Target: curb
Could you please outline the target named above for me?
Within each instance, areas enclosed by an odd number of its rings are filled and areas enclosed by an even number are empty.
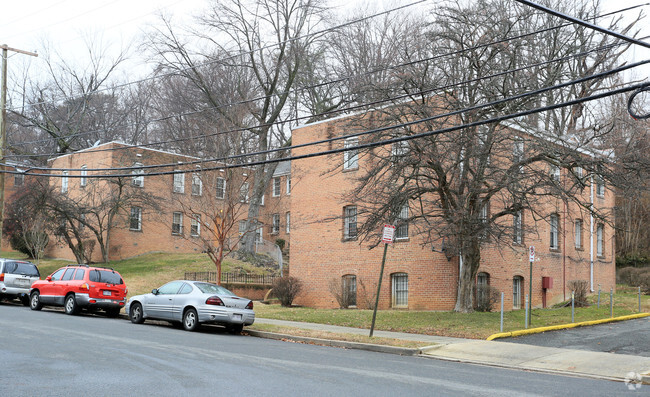
[[[494,334],[489,336],[486,340],[490,341],[495,339],[519,336],[540,333],[549,331],[573,328],[584,326],[595,325],[613,322],[622,321],[641,318],[650,316],[650,313],[639,313],[636,314],[611,318],[574,323],[551,326],[541,327]]]
[[[415,356],[421,354],[421,349],[415,348],[407,348],[383,345],[372,344],[334,340],[306,337],[271,332],[252,330],[244,330],[251,336],[262,338],[303,343],[326,346],[370,351],[407,356]]]

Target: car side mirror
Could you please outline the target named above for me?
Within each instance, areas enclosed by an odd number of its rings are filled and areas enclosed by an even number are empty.
[[[152,294],[157,295],[158,295],[158,289],[153,289],[151,292]]]
[[[52,277],[51,276],[47,276],[46,279],[47,282],[52,281]]]

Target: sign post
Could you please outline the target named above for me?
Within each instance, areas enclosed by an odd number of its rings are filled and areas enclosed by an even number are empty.
[[[530,270],[529,279],[529,293],[530,297],[528,301],[528,325],[532,325],[531,321],[532,319],[532,299],[533,295],[532,290],[532,283],[533,267],[533,263],[535,259],[535,247],[530,245],[529,250],[529,259],[530,267],[529,265]]]
[[[369,337],[373,336],[377,310],[382,280],[384,270],[387,251],[388,244],[392,243],[395,230],[395,226],[386,224],[383,226],[382,241],[385,244],[379,278],[376,296],[371,326],[370,330]]]

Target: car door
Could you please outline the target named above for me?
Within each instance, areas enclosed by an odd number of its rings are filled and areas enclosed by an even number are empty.
[[[173,296],[172,305],[172,320],[177,321],[182,321],[182,314],[185,307],[190,303],[191,293],[193,289],[191,285],[187,283],[183,283],[177,294]]]
[[[181,281],[172,281],[162,286],[155,291],[157,293],[147,294],[145,298],[145,309],[146,317],[172,321],[173,317],[173,304],[176,294],[184,283]]]
[[[55,303],[55,299],[60,288],[62,283],[61,280],[67,268],[61,268],[56,271],[51,275],[39,286],[41,303],[50,304]]]

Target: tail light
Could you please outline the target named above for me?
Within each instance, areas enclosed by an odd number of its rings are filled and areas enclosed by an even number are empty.
[[[217,296],[211,296],[206,300],[205,304],[211,305],[215,305],[224,306],[224,304],[222,300]]]
[[[83,291],[83,290],[87,291],[89,290],[89,286],[88,283],[84,283],[82,284],[81,284],[79,288]]]
[[[0,273],[0,281],[4,281],[5,275],[4,273]]]
[[[248,309],[252,310],[253,308],[253,301],[251,301],[247,304],[246,309]]]

